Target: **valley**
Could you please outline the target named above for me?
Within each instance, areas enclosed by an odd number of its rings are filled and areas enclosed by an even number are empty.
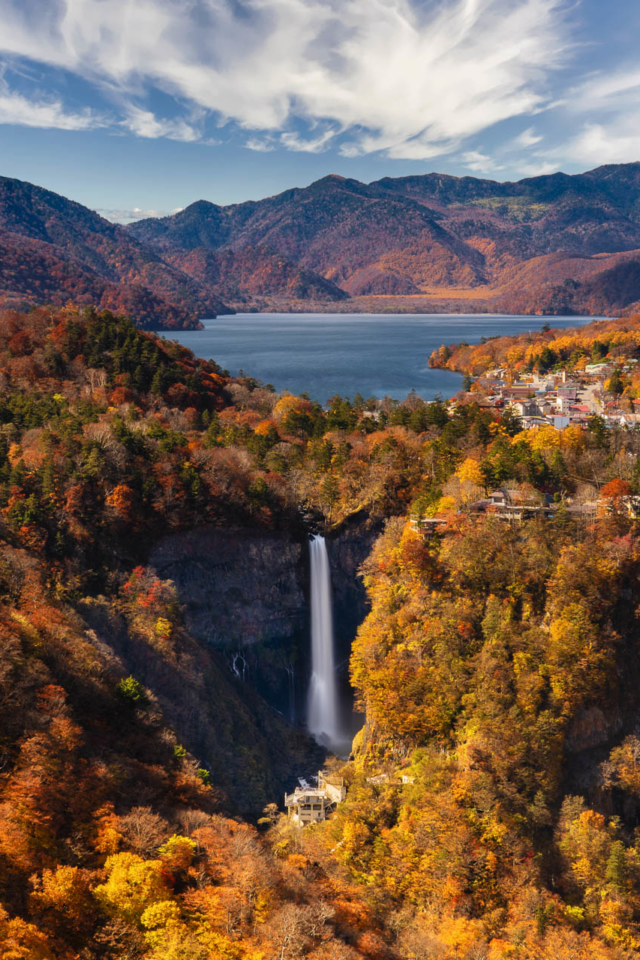
[[[469,0],[0,0],[0,960],[640,960],[640,134],[637,1]]]
[[[1,636],[0,943],[23,960],[196,957],[400,960],[409,957],[558,958],[633,958],[638,937],[637,630],[639,443],[636,430],[596,415],[564,429],[522,422],[514,410],[490,405],[480,376],[452,400],[332,398],[327,405],[227,373],[178,344],[137,329],[127,317],[71,305],[3,315],[0,328]],[[514,379],[578,373],[596,354],[620,373],[599,388],[630,408],[638,391],[638,321],[630,318],[570,331],[548,330],[440,351],[462,373],[505,358]],[[343,718],[355,693],[354,737],[348,760],[326,752],[332,723],[321,710],[309,736],[310,681],[320,656],[312,652],[310,536],[322,534],[327,551],[321,605],[328,610],[329,569],[336,640],[332,652]],[[304,827],[281,811],[285,795],[323,769],[324,783],[339,784],[340,798],[325,820]],[[543,515],[531,507],[543,498],[554,505]],[[495,492],[482,512],[473,506]]]

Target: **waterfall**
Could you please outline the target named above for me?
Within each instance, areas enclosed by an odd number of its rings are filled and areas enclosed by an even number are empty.
[[[334,660],[334,642],[329,558],[324,537],[318,535],[313,537],[310,543],[311,581],[311,615],[312,671],[308,704],[308,730],[316,740],[326,746],[337,748],[346,739],[340,731],[338,696]]]

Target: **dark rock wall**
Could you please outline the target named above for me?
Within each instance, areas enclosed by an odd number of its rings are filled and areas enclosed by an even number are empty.
[[[163,541],[151,555],[150,564],[163,579],[170,579],[175,583],[184,608],[185,622],[190,633],[204,643],[218,649],[232,675],[249,685],[291,722],[297,722],[301,715],[302,678],[306,668],[309,613],[307,596],[308,562],[305,542],[283,533],[208,527],[170,537]]]
[[[306,603],[301,572],[304,545],[283,534],[207,527],[167,538],[153,552],[150,563],[161,577],[175,581],[184,604],[189,629],[197,636],[216,646],[241,649],[256,644],[292,637],[304,623]]]
[[[366,516],[357,516],[346,522],[335,535],[328,537],[328,549],[331,567],[334,615],[335,650],[343,725],[353,736],[364,724],[364,716],[353,713],[353,693],[349,680],[349,663],[352,643],[358,629],[370,610],[364,584],[359,572],[361,566],[371,552],[374,543],[382,528],[380,524],[370,522]]]
[[[189,632],[202,642],[218,649],[232,675],[248,684],[291,723],[304,725],[310,664],[309,554],[306,536],[280,532],[209,527],[169,537],[160,543],[151,555],[150,564],[163,579],[171,579],[177,587]],[[332,575],[337,659],[345,714],[349,714],[352,698],[348,680],[348,664],[352,640],[367,612],[366,595],[358,571],[380,530],[361,517],[353,519],[328,538]]]

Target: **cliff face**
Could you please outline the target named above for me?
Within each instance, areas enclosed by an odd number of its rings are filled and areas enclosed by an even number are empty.
[[[368,522],[366,517],[360,516],[351,519],[345,523],[338,534],[328,540],[328,549],[331,566],[334,615],[335,651],[343,725],[353,737],[364,724],[364,716],[353,712],[353,692],[349,677],[349,665],[352,645],[358,629],[369,612],[370,606],[363,581],[359,574],[360,567],[369,555],[382,526]]]
[[[304,724],[310,665],[309,554],[305,535],[210,527],[166,538],[154,551],[149,562],[161,578],[174,581],[184,608],[185,623],[191,635],[208,647],[215,649],[231,675],[254,691],[289,722],[299,726]],[[332,568],[337,661],[345,710],[349,711],[352,698],[348,680],[348,664],[352,640],[367,611],[365,590],[356,572],[370,551],[377,532],[356,518],[330,539],[328,546]]]
[[[267,803],[281,801],[284,790],[294,787],[298,777],[314,774],[325,753],[299,729],[294,728],[254,690],[233,673],[221,652],[206,646],[187,630],[179,630],[169,650],[155,648],[128,630],[124,619],[114,615],[107,605],[98,601],[85,606],[82,611],[88,630],[85,635],[118,676],[133,675],[144,685],[159,708],[164,722],[168,723],[196,763],[209,772],[225,809],[251,816],[258,815]]]
[[[308,564],[304,543],[288,534],[208,527],[165,539],[152,554],[149,562],[163,579],[171,579],[177,587],[188,630],[204,644],[217,649],[232,674],[255,689],[290,721],[294,723],[300,712],[301,677],[307,642],[309,613],[306,592]]]

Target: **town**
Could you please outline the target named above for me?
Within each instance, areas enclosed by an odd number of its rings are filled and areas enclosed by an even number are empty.
[[[569,428],[584,430],[598,422],[603,430],[636,430],[640,425],[640,400],[620,400],[624,379],[633,373],[638,360],[627,359],[618,363],[602,362],[588,364],[582,371],[532,372],[514,380],[506,368],[494,368],[474,380],[467,376],[464,390],[448,401],[447,408],[450,416],[461,406],[471,402],[502,415],[509,414],[522,432],[553,428],[559,432]],[[615,491],[615,497],[606,496],[595,486],[583,484],[578,496],[549,495],[526,484],[508,483],[480,497],[481,488],[476,486],[476,496],[459,503],[457,512],[475,515],[488,513],[500,521],[519,522],[536,516],[548,520],[564,517],[589,522],[612,511],[622,512],[635,521],[640,518],[640,498],[625,484]],[[413,528],[429,535],[444,531],[450,519],[450,510],[443,512],[436,506],[427,516],[413,515],[410,522]]]
[[[640,424],[640,400],[631,401],[635,411],[624,410],[617,396],[616,385],[621,382],[621,375],[632,373],[639,360],[629,359],[621,365],[605,362],[588,364],[581,372],[535,373],[521,376],[517,381],[512,381],[504,367],[491,370],[476,380],[474,393],[464,393],[450,402],[449,407],[453,409],[467,398],[473,398],[482,406],[491,407],[501,411],[508,410],[520,420],[523,430],[548,425],[560,430],[572,425],[586,427],[593,416],[600,416],[607,427],[631,427]]]

